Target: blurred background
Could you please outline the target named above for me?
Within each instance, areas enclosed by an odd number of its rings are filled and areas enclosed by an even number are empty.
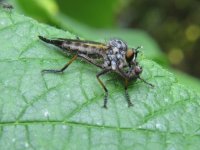
[[[119,37],[130,43],[136,43],[130,46],[144,45],[144,55],[171,70],[171,72],[175,73],[180,81],[187,84],[192,84],[199,89],[200,81],[195,78],[200,78],[200,49],[199,51],[200,43],[200,0],[170,0],[166,1],[154,0],[102,0],[98,1],[92,0],[18,0],[8,0],[4,1],[11,4],[15,7],[15,11],[31,17],[39,21],[71,32],[86,39],[97,40],[113,37]]]

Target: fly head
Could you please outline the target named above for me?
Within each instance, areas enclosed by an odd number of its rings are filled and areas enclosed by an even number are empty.
[[[128,74],[128,75],[130,79],[134,79],[139,78],[139,77],[143,70],[141,66],[137,65],[135,66],[133,66],[129,69]]]
[[[130,68],[131,64],[135,64],[136,63],[136,59],[138,55],[138,54],[140,51],[138,50],[142,47],[138,47],[136,48],[132,48],[127,50],[125,55],[126,61],[128,64]]]

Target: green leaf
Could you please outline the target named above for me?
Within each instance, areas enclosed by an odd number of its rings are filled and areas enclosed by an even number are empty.
[[[54,47],[39,41],[38,35],[42,35],[48,37],[55,37],[76,38],[73,34],[45,25],[39,23],[31,19],[13,12],[7,11],[0,9],[0,67],[1,71],[0,76],[0,148],[4,150],[21,149],[57,150],[64,149],[152,149],[187,149],[198,150],[200,138],[200,98],[199,94],[184,86],[179,83],[173,74],[164,69],[154,62],[146,59],[140,58],[140,63],[144,69],[141,77],[156,86],[152,88],[139,81],[130,84],[129,89],[129,94],[135,107],[128,108],[125,100],[123,84],[116,78],[115,74],[107,75],[102,78],[109,90],[108,110],[102,108],[104,92],[98,83],[95,76],[100,70],[89,64],[83,62],[79,60],[73,63],[64,73],[59,75],[53,74],[48,74],[42,75],[40,70],[51,68],[61,68],[66,62],[70,60],[70,56],[64,56]]]
[[[175,73],[177,77],[179,82],[182,84],[186,85],[187,87],[193,89],[197,92],[199,92],[200,90],[200,80],[185,73],[174,69],[170,69],[170,71],[174,73],[174,75]]]

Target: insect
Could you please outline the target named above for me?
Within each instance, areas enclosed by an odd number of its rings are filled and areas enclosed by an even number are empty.
[[[127,102],[129,107],[133,105],[128,94],[128,84],[130,80],[134,80],[139,79],[141,80],[152,87],[154,86],[150,83],[149,83],[140,77],[140,75],[142,72],[142,68],[138,63],[136,60],[138,52],[140,47],[134,48],[128,48],[127,44],[121,40],[119,39],[113,39],[109,40],[107,44],[91,41],[82,40],[78,39],[65,39],[61,38],[53,39],[49,39],[39,35],[39,39],[45,42],[53,45],[58,47],[65,53],[69,53],[73,55],[72,59],[65,65],[61,69],[57,70],[49,69],[51,70],[42,70],[42,73],[63,73],[64,70],[74,61],[79,57],[92,64],[102,69],[99,73],[96,74],[97,79],[100,84],[104,90],[105,94],[103,107],[107,109],[108,94],[108,90],[105,85],[100,78],[100,76],[104,75],[110,72],[114,72],[121,76],[124,79],[125,83],[125,94]]]
[[[12,5],[5,2],[0,2],[0,6],[1,4],[4,9],[12,10],[14,7]]]

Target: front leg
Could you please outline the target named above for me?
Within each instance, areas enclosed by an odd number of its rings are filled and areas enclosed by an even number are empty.
[[[123,79],[124,77],[125,83],[125,92],[126,100],[128,104],[128,108],[129,107],[133,106],[132,101],[131,103],[130,97],[128,93],[128,84],[130,79],[131,81],[131,79],[128,74],[121,69],[117,69],[116,71]]]
[[[128,81],[129,83],[128,79],[125,79],[125,94],[128,105],[128,107],[129,107],[133,106],[132,101],[131,103],[130,97],[128,93]]]

